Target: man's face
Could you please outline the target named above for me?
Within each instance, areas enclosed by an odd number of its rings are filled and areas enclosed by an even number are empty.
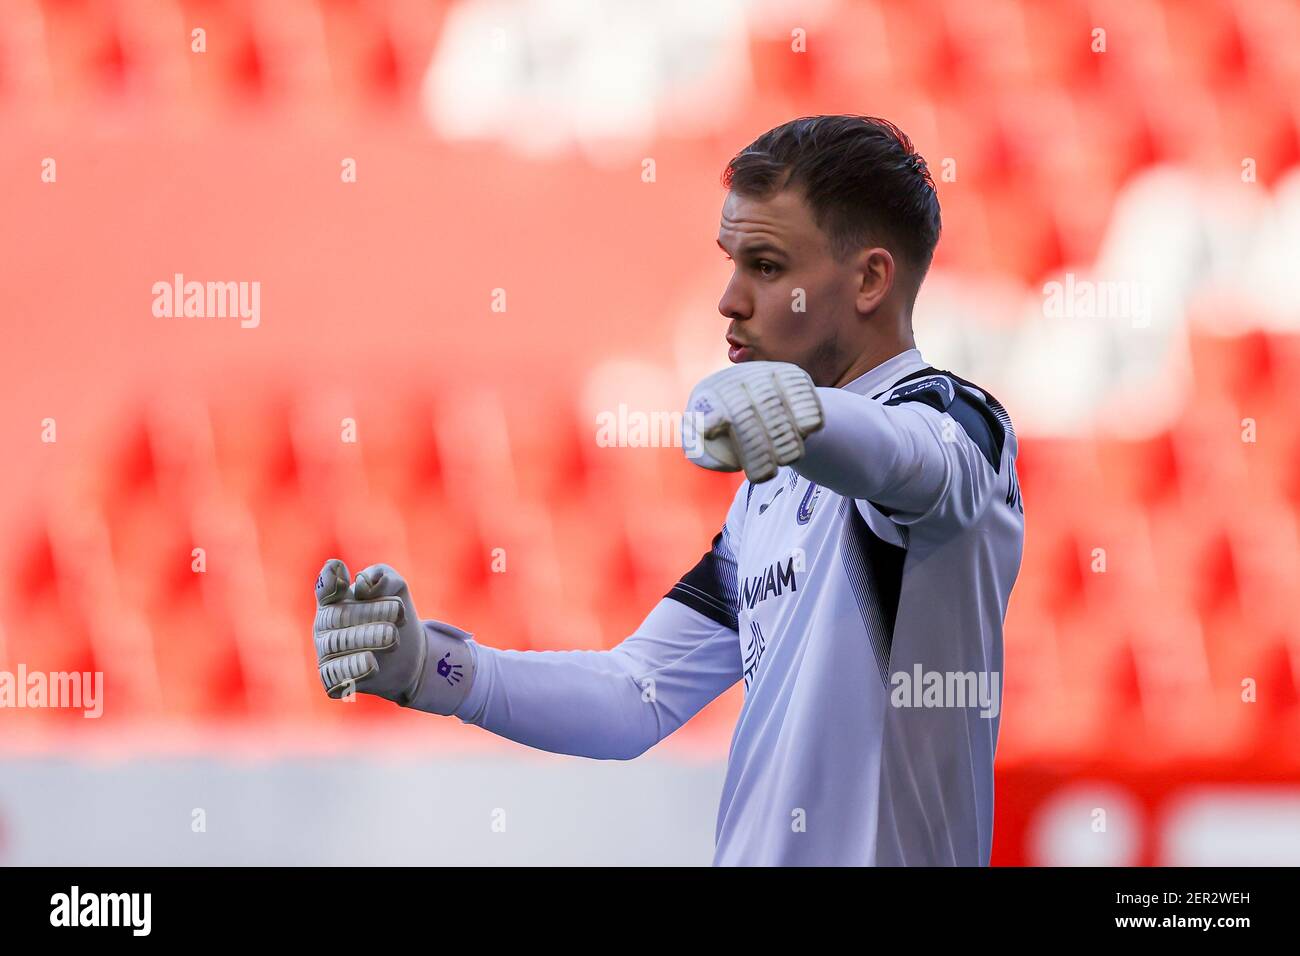
[[[766,199],[747,198],[729,191],[722,210],[718,244],[734,263],[734,272],[718,305],[720,313],[732,321],[727,331],[730,361],[764,360],[790,362],[804,368],[818,385],[832,385],[852,359],[853,337],[860,322],[855,303],[861,280],[851,256],[842,264],[833,257],[828,237],[818,228],[799,190],[785,189]]]

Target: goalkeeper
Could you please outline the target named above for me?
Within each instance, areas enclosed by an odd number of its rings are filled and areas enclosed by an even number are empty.
[[[632,759],[669,735],[738,680],[745,688],[717,818],[714,864],[805,865],[987,865],[992,843],[993,765],[1001,709],[1002,625],[1021,556],[1024,523],[1015,469],[1017,440],[1006,410],[983,388],[925,363],[913,339],[911,310],[940,234],[940,211],[933,180],[905,134],[883,120],[852,115],[796,119],[763,135],[728,163],[718,243],[735,268],[720,302],[732,365],[700,382],[689,398],[683,436],[688,457],[702,467],[746,474],[710,547],[619,646],[605,651],[517,651],[492,648],[452,624],[420,617],[402,576],[380,563],[353,577],[340,560],[328,560],[318,579],[315,639],[323,685],[330,696],[367,692],[428,713],[450,715],[536,749],[603,759]]]

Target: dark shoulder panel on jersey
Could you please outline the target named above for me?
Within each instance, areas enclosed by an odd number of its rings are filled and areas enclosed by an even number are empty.
[[[714,537],[711,548],[692,569],[685,574],[665,596],[690,607],[723,626],[738,631],[738,601],[736,560],[724,530]]]
[[[932,368],[926,368],[901,379],[891,387],[892,392],[884,404],[897,405],[907,402],[921,402],[942,412],[946,412],[959,424],[996,472],[1000,472],[1002,452],[1007,430],[1002,420],[992,406],[997,404],[993,396],[981,388],[949,372]],[[968,394],[959,384],[979,389],[989,398],[988,404]],[[873,396],[879,398],[891,389]]]
[[[883,540],[873,532],[851,500],[843,499],[840,514],[844,529],[842,555],[844,568],[848,578],[875,656],[883,687],[889,686],[889,664],[901,590],[906,550]]]

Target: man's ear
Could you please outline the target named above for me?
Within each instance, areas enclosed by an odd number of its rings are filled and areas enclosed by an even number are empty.
[[[860,281],[855,303],[858,312],[862,314],[871,314],[884,302],[891,292],[896,279],[896,265],[892,255],[888,250],[880,247],[873,247],[862,250],[858,255],[856,272]]]

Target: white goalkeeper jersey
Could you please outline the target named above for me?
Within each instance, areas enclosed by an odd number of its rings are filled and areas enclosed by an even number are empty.
[[[1023,549],[1023,511],[1015,472],[1016,438],[1007,413],[991,395],[949,372],[932,369],[914,348],[896,356],[840,389],[819,388],[827,426],[807,440],[807,457],[759,485],[743,482],[709,551],[671,590],[632,636],[610,651],[502,652],[473,641],[478,671],[459,718],[548,751],[624,759],[637,755],[670,733],[737,680],[744,681],[745,699],[732,740],[717,822],[716,865],[987,865],[993,824],[993,763],[1001,709],[1002,625]]]

